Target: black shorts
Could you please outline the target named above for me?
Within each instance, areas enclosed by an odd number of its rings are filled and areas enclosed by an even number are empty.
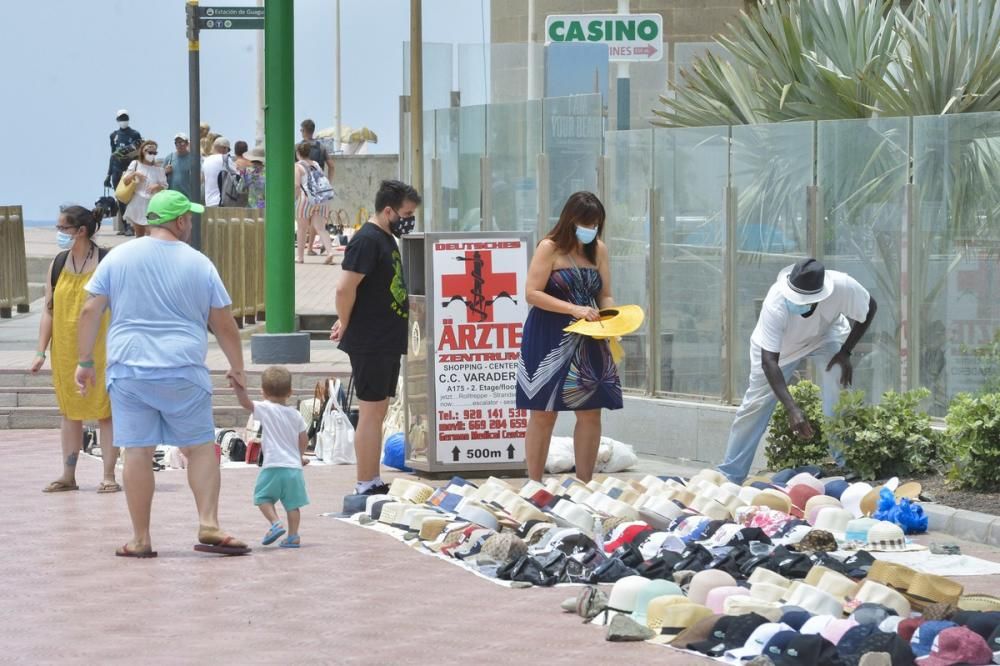
[[[349,357],[352,369],[355,392],[359,400],[370,402],[377,402],[395,396],[400,370],[401,356],[392,354],[375,354],[353,353]]]

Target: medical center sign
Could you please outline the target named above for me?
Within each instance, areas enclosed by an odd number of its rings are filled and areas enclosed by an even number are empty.
[[[486,239],[451,239],[434,242],[433,279],[438,300],[434,322],[436,420],[439,462],[445,464],[506,463],[523,461],[527,414],[515,407],[516,376],[523,326],[528,310],[525,294],[528,254],[527,243],[519,238],[493,238]]]
[[[551,15],[547,17],[545,27],[546,43],[605,43],[609,46],[609,61],[657,61],[662,59],[664,47],[661,14],[600,14],[596,15]]]

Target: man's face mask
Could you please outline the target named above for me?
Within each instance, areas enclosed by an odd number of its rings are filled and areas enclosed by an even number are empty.
[[[390,221],[390,230],[393,235],[398,238],[404,235],[412,232],[415,226],[415,216],[411,215],[408,217],[401,217],[397,211],[393,211],[397,214],[397,219],[393,221]]]
[[[121,129],[125,129],[129,127],[129,121],[127,120],[123,120],[118,122],[119,126]]]
[[[786,299],[785,302],[786,308],[790,314],[802,316],[810,312],[814,308],[815,304],[796,304]]]

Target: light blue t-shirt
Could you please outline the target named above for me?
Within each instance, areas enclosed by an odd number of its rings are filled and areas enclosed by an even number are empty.
[[[107,383],[124,378],[145,379],[184,378],[211,392],[212,386],[206,364],[207,346],[207,325],[210,309],[231,306],[231,300],[214,265],[205,255],[182,242],[165,241],[147,236],[127,243],[110,252],[98,266],[85,288],[90,294],[107,296],[111,313],[107,339]]]

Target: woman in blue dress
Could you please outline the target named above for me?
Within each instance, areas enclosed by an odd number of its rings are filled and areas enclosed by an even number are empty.
[[[529,478],[541,482],[554,425],[559,411],[574,411],[576,415],[574,438],[576,477],[587,483],[592,478],[601,436],[601,409],[621,409],[623,403],[620,381],[607,341],[564,332],[564,328],[577,319],[599,320],[598,310],[614,306],[610,285],[609,253],[601,238],[606,216],[602,202],[591,192],[576,192],[567,200],[556,226],[539,244],[530,265],[526,285],[527,302],[532,306],[523,329],[522,344],[517,376],[517,408],[530,410],[525,446]]]

